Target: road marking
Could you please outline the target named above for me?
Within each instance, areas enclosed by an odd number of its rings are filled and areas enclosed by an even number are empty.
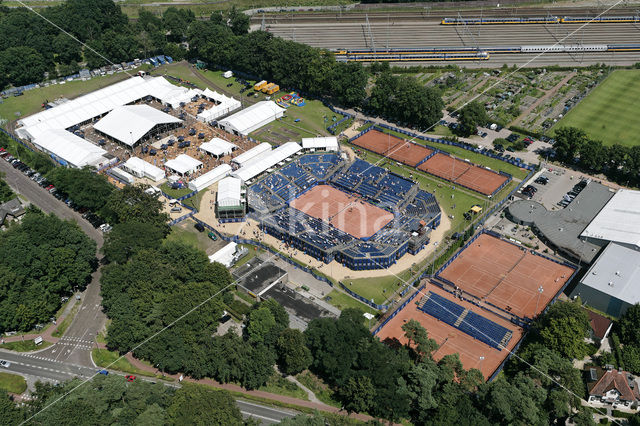
[[[279,423],[282,421],[280,420],[267,417],[252,413],[244,411],[241,411],[241,413],[246,415],[250,417],[254,417],[263,419],[264,420],[270,421],[274,423]]]

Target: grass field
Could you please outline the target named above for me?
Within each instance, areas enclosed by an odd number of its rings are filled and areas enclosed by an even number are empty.
[[[308,394],[296,384],[287,380],[280,375],[274,372],[274,374],[270,378],[265,385],[261,386],[258,390],[272,393],[296,398],[304,400],[308,400]]]
[[[373,299],[376,304],[384,304],[390,296],[397,290],[405,286],[403,281],[410,280],[411,274],[409,270],[403,272],[396,277],[395,275],[390,275],[379,277],[364,278],[349,280],[344,280],[343,284],[351,290],[369,300]]]
[[[618,144],[631,146],[640,144],[640,122],[637,118],[640,111],[640,70],[615,70],[608,77],[562,119],[552,129],[571,126],[580,128],[586,132],[591,138],[600,140],[606,145]]]
[[[376,315],[378,311],[343,292],[338,290],[332,290],[328,295],[329,299],[330,298],[327,302],[341,310],[345,309],[350,308],[360,309],[361,311],[370,313]]]
[[[341,408],[342,404],[334,398],[334,392],[319,378],[308,370],[307,370],[295,376],[297,380],[314,393],[317,398],[324,403],[336,407]]]
[[[214,241],[211,241],[207,235],[207,232],[198,232],[194,226],[194,222],[187,220],[171,227],[171,233],[166,237],[165,241],[174,241],[186,244],[202,250],[206,252]]]
[[[46,100],[52,101],[60,97],[65,97],[70,99],[90,92],[123,80],[129,77],[126,73],[121,72],[109,76],[99,77],[95,77],[86,81],[74,81],[25,91],[22,96],[14,97],[12,96],[7,99],[3,99],[0,105],[0,118],[10,121],[29,115],[42,110],[42,103]]]
[[[116,352],[110,351],[106,349],[94,349],[92,352],[92,358],[95,364],[99,367],[107,368],[141,376],[161,378],[172,381],[172,378],[163,378],[162,375],[150,373],[139,369],[133,365],[125,358],[120,358],[120,355]]]
[[[4,372],[0,372],[0,390],[17,394],[21,394],[25,391],[27,387],[26,381],[22,376],[6,373]]]
[[[30,340],[20,341],[4,343],[5,344],[0,345],[0,348],[14,351],[19,352],[29,352],[46,348],[53,344],[44,340],[40,345],[35,345],[34,340],[32,339]]]

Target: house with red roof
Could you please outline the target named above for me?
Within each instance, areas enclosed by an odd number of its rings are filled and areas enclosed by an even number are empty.
[[[596,402],[613,405],[613,408],[621,407],[637,409],[640,401],[640,393],[638,390],[639,384],[631,374],[627,372],[614,369],[605,370],[590,368],[591,379],[596,380],[588,384],[589,396],[589,402]]]

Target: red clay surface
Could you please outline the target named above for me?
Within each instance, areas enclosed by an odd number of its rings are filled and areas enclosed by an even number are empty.
[[[438,360],[447,355],[458,353],[465,369],[475,368],[481,371],[485,379],[489,378],[513,349],[523,336],[523,331],[512,323],[488,312],[470,303],[455,298],[449,293],[432,284],[427,284],[422,293],[414,298],[411,302],[390,321],[383,328],[377,335],[383,341],[387,339],[396,339],[405,345],[407,341],[401,327],[411,319],[418,321],[427,331],[429,337],[434,339],[439,344],[439,349],[433,353],[434,359]],[[493,348],[463,332],[419,310],[416,303],[420,301],[423,295],[430,291],[439,294],[476,313],[512,331],[513,335],[506,348],[500,350]],[[480,357],[485,357],[481,361]]]
[[[382,155],[391,150],[396,146],[404,142],[404,140],[395,136],[375,130],[371,130],[366,133],[352,142],[356,145]]]
[[[574,269],[533,254],[526,247],[521,248],[505,241],[487,234],[482,234],[468,247],[445,269],[438,275],[456,284],[463,291],[520,317],[535,318],[555,296],[572,275]],[[537,290],[542,287],[542,294]]]
[[[408,142],[401,138],[375,130],[371,130],[359,138],[355,139],[352,143],[363,148],[367,149],[413,167],[433,152],[433,150],[423,146]]]
[[[486,195],[492,195],[508,178],[485,168],[474,165],[471,163],[441,153],[437,153],[419,166],[418,169],[474,190]]]
[[[328,223],[336,228],[345,232],[356,238],[368,238],[385,226],[394,218],[393,214],[358,198],[345,193],[328,185],[317,185],[291,202],[290,206],[304,213]]]

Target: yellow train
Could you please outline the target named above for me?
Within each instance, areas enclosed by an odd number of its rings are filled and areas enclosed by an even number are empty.
[[[476,52],[468,53],[451,54],[447,53],[429,54],[417,54],[413,55],[397,54],[375,55],[354,55],[346,56],[343,60],[347,61],[364,62],[390,61],[394,62],[415,61],[466,61],[489,60],[490,56],[488,52]]]

